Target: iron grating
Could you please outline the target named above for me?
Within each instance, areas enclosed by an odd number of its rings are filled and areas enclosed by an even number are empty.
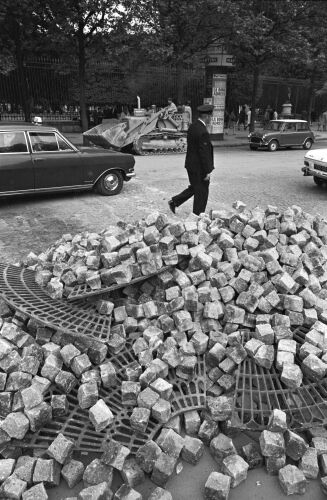
[[[99,289],[93,290],[86,284],[76,285],[69,294],[67,298],[68,301],[73,301],[78,299],[82,299],[93,296],[102,295],[125,287],[131,285],[137,284],[142,282],[153,277],[157,276],[166,271],[170,271],[172,268],[172,266],[165,266],[155,272],[135,278],[131,280],[127,283],[120,284],[116,284],[109,286],[104,286]]]
[[[145,434],[137,433],[131,428],[129,419],[133,409],[132,407],[122,406],[121,399],[121,383],[124,379],[125,366],[135,361],[130,343],[127,343],[125,350],[108,358],[116,365],[117,379],[117,385],[111,389],[100,388],[99,393],[99,398],[103,399],[111,410],[115,417],[113,424],[110,428],[97,433],[88,418],[88,410],[84,410],[79,407],[76,387],[67,396],[69,408],[68,414],[48,423],[38,431],[34,433],[29,432],[22,441],[15,441],[16,445],[26,448],[36,448],[47,449],[59,432],[75,441],[76,449],[83,452],[102,452],[102,447],[104,440],[114,439],[131,449],[131,454],[135,454],[138,448],[149,440],[156,438],[162,426],[151,417]],[[205,362],[203,356],[198,358],[194,379],[190,381],[183,380],[176,377],[174,369],[170,370],[167,379],[174,387],[171,401],[172,417],[176,416],[191,410],[202,410],[205,406],[206,394],[205,379]],[[53,385],[44,400],[50,402],[52,394],[63,394]]]
[[[111,317],[96,313],[94,304],[81,303],[81,300],[76,306],[69,304],[65,301],[57,299],[50,298],[40,286],[35,281],[35,273],[30,270],[12,265],[6,266],[0,264],[0,296],[13,308],[26,314],[41,324],[54,329],[68,332],[77,335],[83,334],[87,336],[91,336],[101,341],[105,342],[109,340],[110,333]]]
[[[262,431],[266,428],[272,410],[277,408],[286,412],[289,427],[295,430],[300,430],[317,425],[327,425],[327,378],[315,383],[303,378],[303,385],[297,389],[289,389],[280,381],[280,374],[274,366],[269,370],[258,366],[252,358],[246,358],[238,368],[233,407],[232,425],[242,429]],[[293,331],[293,338],[300,344],[304,344],[307,329],[300,327]]]

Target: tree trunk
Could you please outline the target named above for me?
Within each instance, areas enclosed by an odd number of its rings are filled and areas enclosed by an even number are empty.
[[[313,71],[311,74],[310,80],[309,93],[308,107],[307,112],[308,112],[308,116],[307,118],[309,123],[311,124],[311,115],[313,106],[315,87],[315,75]]]
[[[21,105],[23,110],[24,116],[26,122],[31,122],[31,99],[29,91],[29,84],[24,64],[23,52],[22,49],[19,35],[18,34],[15,44],[15,50],[17,69],[18,77],[18,81],[19,101]]]
[[[253,85],[252,89],[251,106],[251,119],[249,127],[250,132],[254,131],[255,120],[256,116],[256,107],[257,99],[259,84],[259,78],[260,74],[259,67],[257,64],[254,69],[253,76]]]
[[[80,23],[78,33],[78,41],[79,63],[79,93],[80,113],[82,132],[86,131],[89,127],[87,112],[85,92],[86,82],[86,60],[85,49],[84,26]]]

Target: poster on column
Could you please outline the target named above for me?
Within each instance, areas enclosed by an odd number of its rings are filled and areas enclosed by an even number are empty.
[[[214,106],[211,123],[211,133],[214,134],[223,133],[224,129],[224,122],[225,102],[226,94],[227,74],[213,74],[212,99],[212,103]]]

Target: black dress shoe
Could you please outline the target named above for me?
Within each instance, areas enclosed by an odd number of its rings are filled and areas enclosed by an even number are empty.
[[[171,200],[169,200],[168,203],[170,209],[173,214],[175,214],[175,211],[176,207],[173,201]]]

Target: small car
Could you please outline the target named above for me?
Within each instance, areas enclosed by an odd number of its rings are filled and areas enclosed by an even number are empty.
[[[0,125],[0,197],[21,194],[67,191],[95,190],[103,195],[117,195],[122,189],[124,181],[128,181],[135,176],[134,167],[135,161],[133,155],[118,152],[95,147],[76,147],[55,128],[35,125],[29,123],[17,125]]]
[[[309,150],[314,142],[315,138],[307,121],[303,120],[287,119],[279,119],[275,120],[272,120],[267,124],[262,132],[257,131],[251,132],[248,136],[250,150],[257,150],[260,148],[266,148],[272,152],[277,151],[279,148],[297,146]]]
[[[317,186],[321,186],[327,183],[327,149],[316,149],[307,153],[304,158],[304,165],[301,170],[302,170],[304,176],[313,176],[313,180]]]

